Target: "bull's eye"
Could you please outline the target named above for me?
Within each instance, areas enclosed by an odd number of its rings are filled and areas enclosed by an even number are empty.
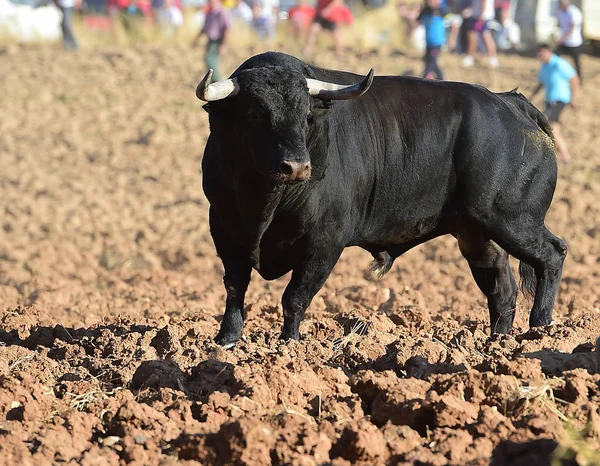
[[[311,113],[309,113],[307,117],[307,122],[308,124],[312,124],[314,120],[314,115]]]
[[[247,115],[247,117],[250,121],[255,122],[259,121],[260,120],[260,116],[258,113],[258,112],[253,111],[249,111]]]

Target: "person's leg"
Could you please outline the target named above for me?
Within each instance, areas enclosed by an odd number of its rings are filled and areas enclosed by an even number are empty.
[[[217,81],[221,80],[220,69],[219,70],[220,58],[219,51],[220,49],[221,41],[215,41],[209,40],[206,50],[205,59],[205,63],[208,69],[213,69],[213,81]]]
[[[341,58],[343,55],[343,48],[342,39],[340,31],[336,24],[331,30],[334,42],[335,50],[337,58]]]
[[[423,77],[427,79],[432,79],[433,77],[433,70],[431,52],[431,48],[427,47],[425,52],[424,59],[425,66],[423,74]]]
[[[267,25],[266,34],[266,38],[267,42],[271,44],[274,41],[275,37],[275,23],[270,21]]]
[[[562,44],[556,49],[555,53],[560,56],[560,55],[564,55],[568,56],[572,59],[576,69],[577,73],[581,80],[579,56],[578,50],[579,52],[579,47],[569,47],[563,44]]]
[[[312,56],[317,37],[322,28],[320,24],[316,22],[314,22],[311,27],[307,40],[306,45],[304,51],[304,57],[309,60]]]
[[[296,21],[292,20],[290,23],[291,28],[292,36],[296,41],[300,39],[301,37],[301,30],[300,26]]]
[[[570,47],[563,44],[558,47],[556,51],[557,55],[564,55],[568,56],[572,59],[576,69],[578,75],[581,80],[580,70],[579,47]]]
[[[478,34],[475,30],[469,29],[467,33],[467,54],[464,58],[462,62],[462,66],[466,67],[470,67],[474,65],[474,61],[477,47],[478,38]]]
[[[497,51],[495,42],[490,30],[488,28],[482,32],[482,37],[487,50],[488,58],[489,56],[489,62],[490,66],[494,67],[498,67]]]
[[[425,60],[425,68],[424,77],[428,79],[432,79],[436,78],[439,79],[443,79],[443,75],[438,65],[437,61],[440,51],[440,47],[427,47],[426,51]]]
[[[439,68],[438,60],[441,53],[441,47],[437,47],[437,48],[434,59],[434,71],[437,75],[437,79],[442,80],[444,80],[444,76],[442,71],[440,67]]]
[[[450,32],[448,40],[448,50],[452,52],[456,51],[457,49],[457,44],[460,30],[460,26],[459,25],[456,21],[452,20],[450,27]]]
[[[570,154],[565,140],[562,134],[562,130],[560,122],[551,122],[552,127],[555,141],[558,152],[563,162],[570,163],[571,159],[571,155]]]
[[[580,59],[581,46],[577,47],[569,47],[570,51],[569,49],[570,54],[573,59],[575,66],[576,71],[581,83],[583,81],[582,78]]]
[[[62,12],[63,14],[61,25],[62,32],[63,36],[63,41],[65,50],[73,50],[78,48],[78,46],[72,30],[72,23],[71,21],[73,9],[71,8],[63,8]]]

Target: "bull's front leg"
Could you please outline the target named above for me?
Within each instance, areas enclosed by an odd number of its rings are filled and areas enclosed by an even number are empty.
[[[317,292],[321,289],[340,257],[343,247],[334,247],[329,248],[309,249],[308,256],[298,267],[294,268],[291,279],[283,295],[282,301],[284,318],[283,328],[281,336],[282,339],[299,339],[299,326],[306,310]]]
[[[230,348],[241,338],[244,322],[244,301],[251,274],[251,267],[249,255],[228,239],[215,217],[211,212],[210,221],[211,231],[217,251],[223,263],[224,269],[224,280],[227,296],[224,316],[218,333],[214,341],[225,348]]]

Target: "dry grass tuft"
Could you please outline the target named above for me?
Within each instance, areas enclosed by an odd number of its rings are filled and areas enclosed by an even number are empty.
[[[358,337],[364,336],[367,332],[369,327],[369,323],[368,322],[357,319],[347,335],[337,338],[333,340],[333,348],[336,350],[341,350],[347,346],[353,340]]]
[[[564,385],[564,380],[557,378],[552,379],[548,379],[547,383],[540,385],[526,385],[519,383],[515,386],[514,391],[510,400],[515,407],[521,405],[525,411],[531,405],[536,402],[542,407],[547,409],[564,422],[569,422],[569,420],[556,406],[557,400],[566,403],[566,402],[557,399],[554,395],[554,389],[560,386]]]

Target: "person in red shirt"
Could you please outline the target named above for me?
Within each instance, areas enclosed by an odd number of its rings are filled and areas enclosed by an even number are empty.
[[[296,39],[303,38],[308,30],[315,16],[316,11],[314,7],[308,4],[308,0],[298,0],[297,4],[289,10],[289,20],[291,25],[293,37]]]
[[[116,17],[130,6],[130,0],[108,0],[107,5],[107,12],[109,17],[114,18]]]
[[[305,59],[311,59],[318,34],[324,29],[331,32],[333,37],[337,57],[341,57],[343,49],[340,32],[338,27],[341,23],[352,24],[354,19],[348,7],[344,4],[344,0],[319,0],[317,6],[314,20],[308,36],[307,43],[304,52]]]

